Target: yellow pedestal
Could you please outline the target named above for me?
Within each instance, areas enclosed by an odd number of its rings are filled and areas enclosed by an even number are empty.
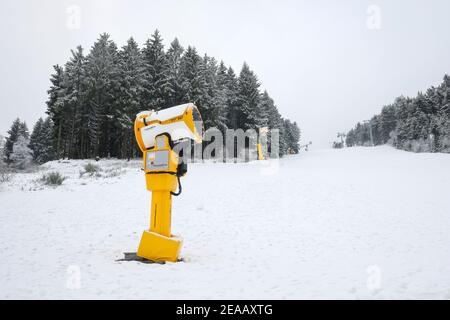
[[[264,157],[262,151],[262,147],[260,143],[259,144],[258,142],[257,147],[258,160],[264,160]]]
[[[182,239],[175,237],[167,237],[154,232],[144,230],[137,253],[138,256],[149,260],[156,261],[166,261],[177,262],[179,254],[182,244]]]

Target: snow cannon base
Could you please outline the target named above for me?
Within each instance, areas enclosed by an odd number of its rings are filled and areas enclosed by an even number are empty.
[[[137,256],[153,261],[164,261],[177,262],[179,253],[181,249],[182,243],[182,239],[175,237],[167,237],[154,232],[148,231],[147,230],[143,232],[137,253]]]

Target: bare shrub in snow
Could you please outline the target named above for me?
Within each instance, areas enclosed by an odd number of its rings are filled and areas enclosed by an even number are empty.
[[[0,183],[4,183],[9,182],[12,178],[12,173],[5,165],[1,164],[0,165]]]
[[[441,139],[441,144],[442,152],[450,153],[450,136],[446,136],[442,138]]]
[[[81,177],[85,174],[87,174],[92,177],[93,176],[95,175],[97,177],[101,176],[100,173],[102,170],[100,166],[92,163],[88,163],[84,165],[84,171],[80,171],[80,177]]]
[[[431,150],[429,141],[424,139],[417,139],[419,140],[415,140],[411,141],[411,145],[413,153],[414,152],[430,152]]]
[[[397,130],[394,130],[389,133],[389,139],[386,143],[392,146],[397,147],[398,145],[398,134]]]
[[[401,149],[418,153],[421,152],[430,152],[431,150],[430,143],[428,140],[424,139],[419,139],[417,140],[407,140],[402,143]]]
[[[95,164],[89,163],[85,165],[84,164],[84,169],[86,173],[93,174],[97,172],[101,171],[101,167]]]
[[[110,168],[112,169],[105,170],[103,177],[106,178],[110,178],[117,177],[123,174],[125,172],[120,168]]]
[[[43,175],[40,179],[41,182],[46,185],[53,186],[57,186],[61,185],[66,178],[60,174],[61,173],[54,171],[56,172],[51,172]]]

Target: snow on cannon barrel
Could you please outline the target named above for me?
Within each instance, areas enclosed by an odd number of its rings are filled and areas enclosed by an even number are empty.
[[[143,232],[137,253],[139,257],[154,261],[177,261],[183,240],[171,234],[171,207],[172,195],[179,195],[181,191],[180,177],[187,173],[187,165],[180,160],[178,154],[173,151],[174,144],[187,140],[193,140],[198,143],[202,142],[203,130],[203,121],[197,108],[192,102],[159,111],[142,111],[136,117],[134,128],[136,140],[143,154],[143,164],[147,189],[152,192],[152,198],[149,230]]]
[[[139,113],[136,118],[135,125],[135,133],[137,141],[141,150],[145,150],[154,146],[155,137],[161,134],[169,134],[173,143],[175,143],[187,139],[191,139],[198,143],[202,142],[203,130],[203,122],[200,114],[196,106],[191,103],[181,105],[158,111],[144,111]]]

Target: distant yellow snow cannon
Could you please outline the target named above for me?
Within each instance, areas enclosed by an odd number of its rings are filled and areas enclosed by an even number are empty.
[[[203,130],[203,121],[197,108],[192,102],[159,111],[142,111],[136,117],[134,127],[136,140],[143,154],[145,176],[147,189],[152,192],[152,196],[150,220],[150,229],[143,232],[137,253],[139,257],[154,261],[166,261],[177,262],[183,240],[171,234],[171,207],[172,195],[179,195],[181,192],[180,177],[187,173],[187,164],[180,160],[178,154],[173,151],[174,144],[187,140],[193,140],[198,143],[202,142]]]
[[[268,127],[263,127],[259,129],[259,140],[257,144],[257,152],[258,160],[264,160],[266,159],[263,153],[262,144],[263,142],[267,143],[267,134],[269,130]]]

